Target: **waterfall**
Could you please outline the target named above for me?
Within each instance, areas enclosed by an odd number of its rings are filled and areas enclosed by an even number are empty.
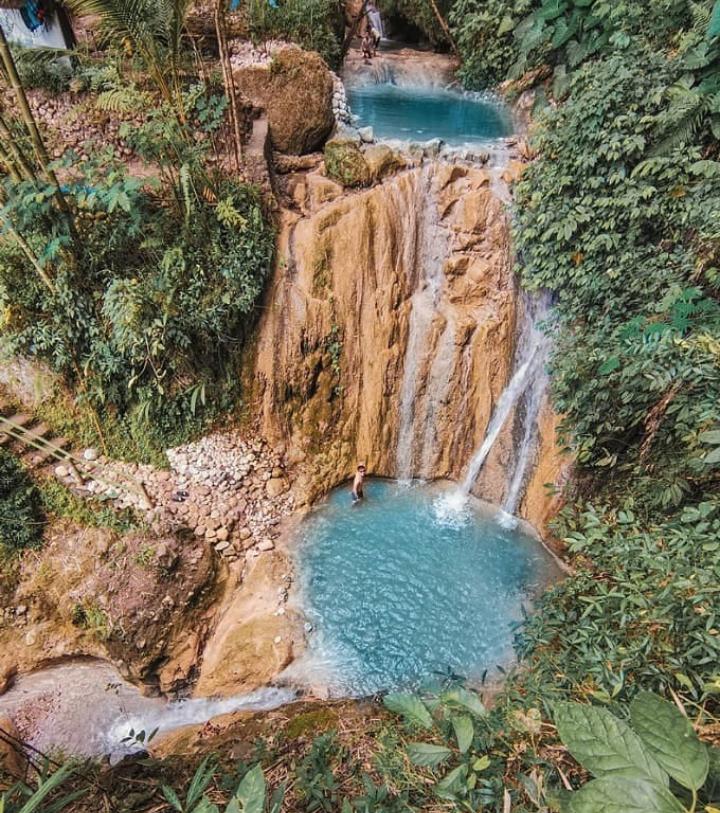
[[[518,507],[530,468],[536,454],[539,438],[538,419],[547,387],[547,377],[544,371],[545,353],[538,353],[531,385],[526,395],[525,412],[523,420],[523,434],[512,479],[502,509],[505,515],[510,516],[514,515]]]
[[[447,251],[448,237],[445,230],[440,226],[436,202],[431,191],[432,175],[430,169],[423,172],[423,182],[416,190],[419,200],[413,203],[420,206],[418,229],[418,252],[415,258],[414,269],[418,280],[411,301],[408,341],[405,353],[403,376],[400,392],[399,426],[396,459],[397,474],[400,479],[409,480],[415,475],[416,443],[434,435],[426,429],[416,432],[416,423],[421,411],[418,407],[418,392],[421,376],[421,366],[433,349],[428,347],[428,340],[438,307],[444,276],[444,262]],[[425,401],[425,421],[432,421],[436,410],[434,404]],[[442,396],[435,387],[433,392],[428,392],[428,399],[435,399]],[[421,447],[420,453],[425,454]]]
[[[462,493],[469,494],[502,429],[516,404],[531,385],[531,395],[525,411],[522,446],[519,452],[515,473],[508,494],[514,502],[512,510],[516,508],[520,490],[529,461],[533,439],[537,433],[537,419],[544,388],[544,368],[547,351],[547,340],[538,326],[548,311],[546,297],[539,297],[533,300],[523,296],[523,316],[520,335],[515,356],[514,371],[510,381],[498,401],[481,444],[470,460],[462,485]],[[505,506],[510,502],[506,497]]]
[[[378,9],[373,7],[368,10],[368,19],[370,26],[376,30],[380,35],[382,39],[385,39],[385,35],[382,17]]]

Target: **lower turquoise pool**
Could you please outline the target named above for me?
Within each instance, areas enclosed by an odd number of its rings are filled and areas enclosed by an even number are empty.
[[[383,690],[420,687],[450,671],[474,681],[511,660],[515,624],[521,619],[523,606],[558,574],[553,560],[537,540],[519,531],[505,529],[478,503],[452,500],[447,487],[372,480],[366,486],[366,501],[353,507],[348,487],[337,489],[303,522],[298,553],[298,570],[305,614],[312,626],[305,663],[305,680],[325,687],[333,695],[366,696]]]
[[[426,88],[412,88],[383,83],[370,84],[347,88],[347,96],[353,114],[357,116],[360,126],[372,126],[376,138],[409,141],[426,141],[439,138],[451,145],[480,142],[505,137],[512,133],[512,124],[510,115],[502,105],[488,98],[477,97],[446,89]]]

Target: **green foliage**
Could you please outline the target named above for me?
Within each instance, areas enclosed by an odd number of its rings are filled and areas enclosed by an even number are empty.
[[[555,399],[582,465],[633,480],[634,499],[648,510],[671,510],[689,499],[702,497],[704,483],[709,482],[699,435],[717,421],[720,316],[711,261],[700,253],[704,241],[714,239],[713,213],[720,207],[716,178],[720,163],[704,159],[698,147],[687,147],[666,158],[649,156],[665,91],[677,74],[665,59],[641,51],[631,60],[617,55],[576,72],[568,102],[545,116],[536,143],[541,154],[517,186],[518,218],[516,231],[526,286],[557,291],[562,325],[552,366]],[[686,240],[689,230],[696,236],[692,243]],[[646,465],[652,451],[652,468]]]
[[[255,40],[282,39],[297,43],[304,49],[318,52],[330,66],[336,68],[339,64],[341,46],[344,34],[344,24],[339,3],[328,0],[286,0],[274,8],[265,0],[248,0],[246,8],[251,34]]]
[[[86,793],[85,789],[69,792],[63,791],[63,787],[73,775],[75,768],[72,764],[68,763],[52,773],[44,770],[37,776],[37,786],[33,788],[23,783],[18,783],[0,795],[0,810],[4,813],[58,813],[69,808],[70,805]]]
[[[570,796],[568,810],[572,813],[597,813],[607,811],[636,811],[640,813],[676,813],[696,808],[698,791],[702,789],[708,777],[709,757],[707,746],[699,740],[687,717],[673,704],[653,694],[640,693],[630,707],[633,728],[604,709],[573,703],[561,703],[556,706],[555,719],[561,739],[575,759],[596,777],[579,791]],[[686,805],[684,796],[669,789],[669,777],[693,794],[691,808]],[[714,801],[711,794],[706,801]]]
[[[15,551],[40,545],[44,521],[38,489],[18,460],[5,449],[0,448],[0,546]]]
[[[86,599],[80,603],[76,603],[73,607],[70,619],[74,626],[87,630],[92,636],[103,642],[108,641],[111,637],[113,632],[112,625],[105,610],[94,601],[90,599]]]
[[[505,79],[511,67],[517,61],[517,50],[513,32],[518,23],[536,6],[534,0],[455,0],[450,15],[450,21],[462,58],[460,77],[465,86],[477,89],[483,89],[496,84]]]
[[[416,27],[427,41],[434,46],[448,47],[449,43],[445,33],[442,29],[432,6],[427,0],[380,0],[377,4],[380,11],[385,17],[396,16],[403,18]],[[441,14],[446,18],[449,11],[453,4],[450,0],[436,0],[437,7]]]
[[[656,524],[643,522],[628,504],[617,511],[601,510],[589,505],[583,510],[568,510],[558,531],[579,563],[574,575],[556,586],[541,599],[537,614],[531,617],[519,636],[520,654],[525,658],[536,682],[548,698],[574,694],[589,695],[609,702],[611,698],[630,698],[639,686],[655,689],[676,686],[678,673],[688,685],[698,688],[714,676],[720,649],[720,639],[715,623],[715,591],[720,565],[720,507],[716,500],[685,508],[679,519]]]
[[[265,219],[256,189],[233,181],[220,181],[221,213],[192,190],[190,198],[182,188],[201,184],[200,158],[192,147],[182,153],[186,165],[198,169],[183,179],[169,160],[177,125],[151,117],[148,131],[140,127],[133,136],[136,148],[148,150],[167,174],[167,188],[178,206],[170,211],[106,156],[65,166],[74,179],[66,185],[82,239],[76,243],[53,211],[51,189],[38,190],[33,182],[6,183],[8,199],[4,212],[32,241],[41,257],[54,264],[54,291],[49,291],[37,275],[28,279],[25,256],[8,243],[0,247],[0,306],[5,314],[4,332],[13,351],[41,358],[76,388],[96,412],[116,412],[129,423],[129,437],[150,447],[143,457],[152,460],[166,443],[185,439],[194,426],[197,432],[234,398],[225,382],[234,380],[238,349],[254,321],[255,305],[270,269],[274,236]],[[72,245],[75,256],[71,261],[66,248]]]
[[[23,86],[27,89],[39,89],[47,91],[52,94],[58,94],[67,90],[74,71],[69,56],[52,49],[25,48],[19,45],[12,45],[12,51]]]

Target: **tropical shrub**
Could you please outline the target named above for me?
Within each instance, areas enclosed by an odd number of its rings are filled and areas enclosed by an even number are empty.
[[[340,4],[331,0],[286,0],[279,5],[273,6],[265,0],[247,0],[246,9],[251,35],[256,40],[281,39],[297,43],[304,49],[318,52],[332,68],[338,68],[344,32],[344,21]]]
[[[573,703],[558,703],[555,709],[555,720],[560,738],[577,761],[596,778],[568,797],[567,808],[571,813],[588,813],[638,810],[660,813],[680,813],[697,810],[699,804],[708,804],[717,801],[716,789],[717,775],[710,775],[710,749],[698,737],[690,721],[676,705],[650,693],[640,693],[629,706],[630,724],[616,717],[606,709]]]
[[[20,550],[38,545],[41,541],[44,519],[41,507],[40,494],[27,473],[17,459],[5,449],[0,448],[0,545],[10,550]]]

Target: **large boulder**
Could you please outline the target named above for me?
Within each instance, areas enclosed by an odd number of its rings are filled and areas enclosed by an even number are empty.
[[[320,149],[329,135],[334,125],[332,106],[333,82],[331,73],[324,61],[318,54],[295,47],[288,47],[277,53],[269,66],[252,66],[238,69],[235,74],[238,87],[254,106],[265,109],[268,117],[271,141],[275,150],[285,154],[300,155]]]

